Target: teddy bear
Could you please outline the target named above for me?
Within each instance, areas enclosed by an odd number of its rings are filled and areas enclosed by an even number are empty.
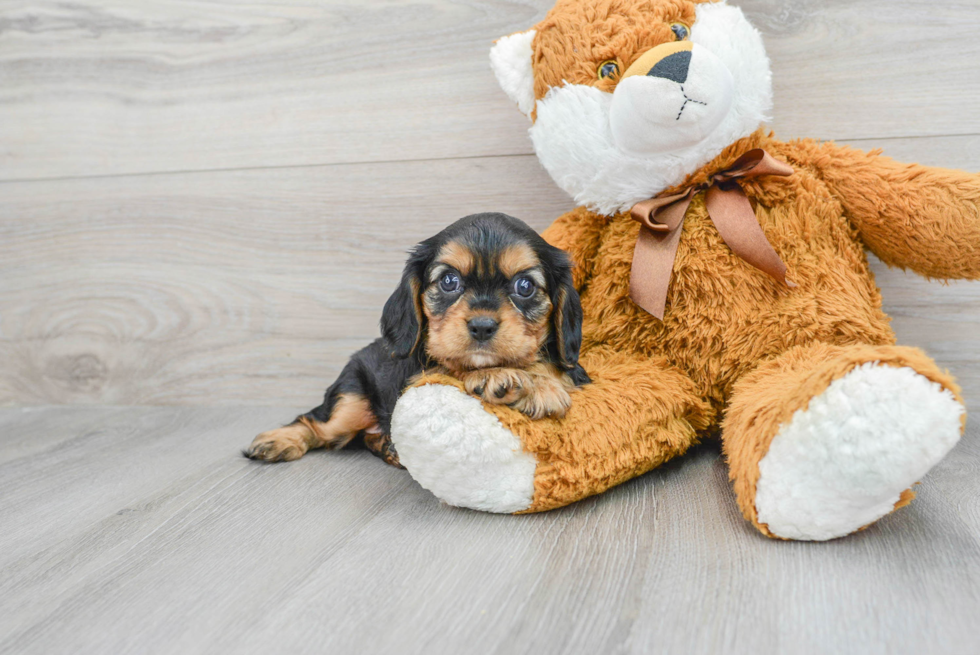
[[[955,380],[917,348],[896,345],[865,250],[888,264],[940,279],[980,277],[980,176],[896,162],[879,154],[814,140],[779,141],[762,127],[772,106],[771,70],[761,36],[737,7],[715,0],[560,0],[535,28],[499,39],[490,51],[491,66],[505,93],[531,121],[529,136],[540,163],[579,206],[556,220],[542,235],[571,256],[584,314],[580,362],[593,381],[576,392],[565,417],[533,420],[505,405],[487,404],[466,394],[458,380],[427,374],[399,400],[392,423],[392,440],[410,474],[447,504],[492,512],[518,513],[546,511],[595,495],[677,457],[705,438],[719,437],[739,508],[746,519],[766,537],[825,541],[858,531],[913,500],[911,488],[954,447],[966,425],[964,404]]]

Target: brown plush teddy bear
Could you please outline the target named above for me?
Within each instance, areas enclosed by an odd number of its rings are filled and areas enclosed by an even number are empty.
[[[959,439],[966,416],[955,381],[919,349],[897,346],[864,252],[868,248],[885,262],[934,278],[980,278],[980,176],[895,162],[879,155],[810,140],[782,142],[758,128],[771,108],[771,74],[762,39],[738,9],[723,2],[691,0],[561,0],[536,28],[498,40],[490,60],[504,91],[533,122],[530,133],[537,155],[554,180],[582,206],[558,219],[543,236],[572,255],[584,313],[582,363],[594,382],[578,391],[565,418],[533,421],[508,407],[482,404],[449,378],[430,376],[404,394],[395,412],[391,434],[402,461],[417,480],[447,503],[495,512],[534,512],[555,508],[598,493],[678,456],[705,436],[719,431],[741,512],[764,534],[780,538],[822,540],[850,534],[912,500],[911,486],[948,453]]]

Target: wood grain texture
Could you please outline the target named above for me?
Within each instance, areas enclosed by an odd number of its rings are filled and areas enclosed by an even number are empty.
[[[557,190],[531,156],[459,160],[120,177],[97,179],[4,183],[0,197],[0,359],[0,405],[77,403],[205,405],[244,403],[313,406],[352,352],[376,336],[381,305],[395,286],[407,247],[462,215],[491,207],[523,218],[540,230],[572,204]],[[980,408],[980,285],[960,281],[942,285],[874,263],[900,342],[922,346],[962,379],[970,406]],[[980,169],[980,151],[956,139],[911,139],[857,144],[965,168]]]
[[[0,411],[0,633],[0,653],[463,653],[941,653],[969,653],[980,649],[975,617],[980,607],[980,516],[975,512],[980,480],[944,463],[927,477],[913,505],[850,537],[823,545],[770,541],[755,532],[738,514],[719,453],[709,446],[603,495],[554,512],[529,516],[498,516],[444,507],[402,472],[385,466],[365,452],[315,453],[293,464],[264,465],[244,460],[237,452],[251,433],[292,416],[296,409],[51,408]],[[958,451],[967,446],[976,454],[980,432],[971,429]],[[974,499],[968,511],[956,502],[958,497]],[[23,449],[39,435],[46,442]]]
[[[377,336],[381,307],[396,285],[408,248],[461,216],[491,207],[522,217],[539,230],[572,205],[551,183],[532,157],[519,157],[168,175],[3,184],[0,196],[0,362],[0,404],[99,403],[122,404],[315,404],[351,353]],[[512,179],[508,194],[486,181]]]
[[[239,3],[216,0],[149,0],[135,4],[125,0],[5,2],[0,35],[0,179],[11,179],[455,157],[527,153],[526,120],[509,103],[495,84],[486,55],[493,40],[537,21],[551,0],[438,0],[353,2],[308,0]]]
[[[540,230],[572,205],[530,156],[432,161],[2,183],[0,198],[0,360],[0,404],[36,405],[70,403],[209,405],[246,403],[313,406],[352,352],[376,336],[381,305],[395,286],[407,247],[463,215],[490,208],[518,215]],[[874,264],[900,342],[923,347],[962,379],[971,407],[980,407],[980,285],[960,281],[943,285]],[[861,147],[882,146],[888,154],[974,170],[980,169],[980,150],[957,138],[856,142]]]
[[[0,0],[0,405],[25,406],[0,410],[0,653],[720,653],[980,653],[980,431],[971,424],[961,444],[924,479],[915,503],[859,534],[826,545],[766,541],[739,517],[717,448],[709,446],[596,498],[540,516],[495,516],[444,507],[408,477],[363,453],[316,453],[289,465],[261,466],[236,454],[254,435],[312,406],[354,349],[374,338],[381,305],[395,284],[406,248],[462,214],[505,210],[541,229],[571,205],[532,157],[524,119],[498,90],[486,62],[490,41],[538,21],[553,0],[290,0],[241,3],[222,0]],[[980,3],[903,0],[738,0],[765,38],[773,62],[778,135],[833,138],[909,161],[980,171]],[[939,285],[872,263],[901,343],[922,346],[960,377],[970,410],[980,409],[980,283]]]
[[[95,176],[0,183],[0,405],[41,405],[53,403],[313,405],[352,351],[374,337],[380,307],[394,285],[406,248],[463,214],[491,209],[513,213],[540,229],[572,205],[529,154],[479,156],[530,152],[523,119],[500,93],[486,67],[486,41],[537,20],[551,0],[527,2],[303,3],[144,2],[0,3],[0,178]],[[921,136],[974,131],[979,112],[953,109],[946,101],[980,102],[980,76],[959,74],[975,67],[975,39],[966,37],[980,8],[970,3],[936,9],[912,2],[825,2],[741,3],[766,35],[776,72],[776,95],[796,103],[776,107],[776,126],[785,138],[798,133],[845,137],[861,148],[881,147],[899,159],[980,171],[980,136]],[[975,284],[940,286],[875,266],[901,341],[926,347],[964,380],[971,405],[980,399],[980,340],[974,337],[980,301]],[[926,88],[937,122],[923,122],[916,98]],[[144,175],[146,170],[240,169]],[[846,108],[822,106],[822,98],[849,99]]]
[[[523,154],[531,153],[524,119],[497,88],[486,58],[493,39],[534,25],[552,5],[552,0],[434,0],[353,2],[308,0],[237,3],[214,0],[77,0],[1,0],[0,5],[0,179],[14,179]],[[980,84],[976,63],[980,58],[980,4],[973,2],[928,3],[917,0],[745,0],[739,3],[765,36],[773,66],[776,99],[774,126],[781,135],[844,139],[980,134],[980,112],[975,110]]]

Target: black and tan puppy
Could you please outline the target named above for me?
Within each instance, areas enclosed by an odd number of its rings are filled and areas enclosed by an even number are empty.
[[[327,389],[323,404],[281,428],[258,435],[244,454],[250,458],[269,461],[296,460],[312,448],[338,449],[359,442],[390,464],[400,465],[388,434],[395,403],[414,376],[429,368],[460,378],[468,392],[490,403],[510,405],[531,417],[563,416],[572,401],[568,392],[590,380],[578,362],[581,339],[581,305],[571,280],[571,261],[564,252],[548,244],[524,222],[503,214],[480,214],[463,218],[414,248],[406,264],[401,283],[385,305],[381,320],[382,337],[353,355],[335,383]]]

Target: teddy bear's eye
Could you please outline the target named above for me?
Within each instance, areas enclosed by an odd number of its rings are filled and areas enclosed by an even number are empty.
[[[599,67],[597,72],[599,79],[612,79],[618,76],[620,71],[618,63],[613,60],[602,62]]]
[[[677,41],[681,41],[685,40],[689,37],[690,31],[688,27],[682,23],[672,23],[670,27],[675,36]]]

